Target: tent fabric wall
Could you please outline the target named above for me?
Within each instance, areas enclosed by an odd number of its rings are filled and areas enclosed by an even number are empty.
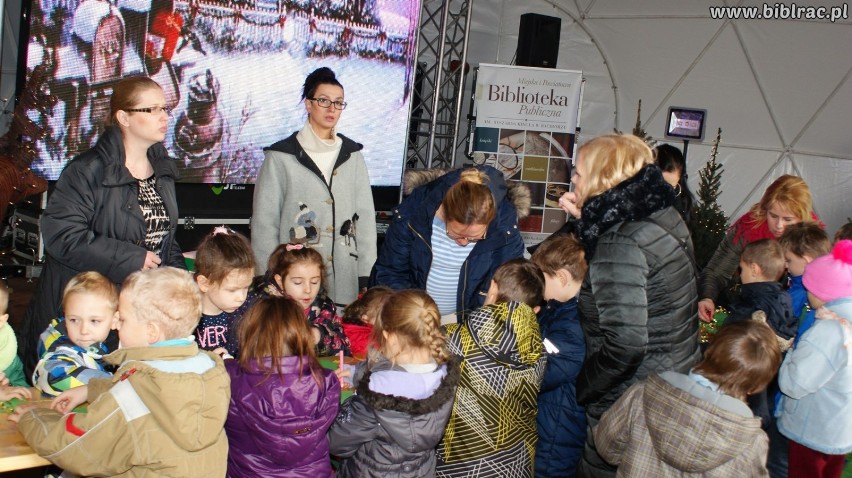
[[[726,5],[724,1],[631,0],[533,0],[518,2],[511,0],[473,0],[473,12],[467,58],[472,67],[480,63],[513,63],[520,15],[531,12],[561,17],[562,27],[557,68],[583,70],[586,81],[580,124],[582,128],[580,141],[615,130],[630,131],[635,123],[637,103],[642,99],[642,125],[648,134],[662,141],[668,106],[682,106],[708,109],[708,123],[703,143],[690,142],[688,161],[690,187],[697,189],[698,171],[708,159],[717,127],[723,129],[718,159],[724,167],[721,205],[728,216],[737,218],[759,199],[767,185],[783,173],[801,175],[813,190],[815,207],[831,234],[852,215],[852,54],[852,18],[832,22],[811,20],[712,20],[709,7]],[[741,5],[762,7],[763,3],[746,0]],[[812,6],[831,5],[797,1],[795,5]]]

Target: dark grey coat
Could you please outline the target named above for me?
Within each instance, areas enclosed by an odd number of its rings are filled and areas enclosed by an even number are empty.
[[[587,355],[577,381],[577,399],[592,417],[598,418],[634,383],[656,372],[671,370],[685,374],[699,360],[697,301],[697,275],[689,232],[679,213],[671,205],[671,191],[656,166],[646,166],[636,176],[585,202],[577,233],[586,247],[589,260],[589,271],[579,294],[579,310],[587,347]]]
[[[138,181],[132,177],[124,164],[125,156],[121,133],[116,127],[110,127],[100,137],[94,147],[70,161],[61,174],[41,219],[41,226],[44,239],[46,258],[36,291],[24,317],[24,330],[20,331],[19,351],[29,377],[37,359],[37,344],[39,335],[60,312],[63,288],[73,276],[82,271],[98,271],[119,285],[130,273],[142,269],[146,254],[145,245],[146,227],[138,199]],[[179,217],[175,195],[176,167],[162,144],[158,143],[149,148],[148,157],[154,171],[158,191],[170,218],[170,232],[164,237],[160,254],[161,266],[186,267],[179,247],[174,238]]]
[[[371,374],[383,370],[403,370],[394,367],[385,359],[378,362],[358,380],[357,393],[341,405],[340,413],[329,431],[330,453],[344,460],[337,472],[337,478],[357,477],[405,478],[434,477],[436,461],[435,448],[442,437],[451,412],[460,373],[459,359],[454,357],[447,365],[447,372],[440,384],[431,396],[421,400],[417,400],[375,392],[369,388]]]

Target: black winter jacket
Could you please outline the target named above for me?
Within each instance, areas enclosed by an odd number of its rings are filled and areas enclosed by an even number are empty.
[[[586,201],[577,225],[578,237],[585,246],[589,260],[589,271],[581,289],[579,298],[581,322],[586,339],[587,355],[577,381],[577,398],[590,416],[597,418],[613,404],[629,386],[653,373],[671,370],[685,374],[699,359],[697,302],[697,274],[690,235],[679,213],[672,207],[673,193],[655,164],[641,169],[635,176]]]
[[[793,314],[791,297],[778,282],[758,282],[741,285],[741,294],[742,300],[739,304],[730,306],[730,311],[724,323],[753,319],[752,314],[760,309],[766,314],[767,322],[776,334],[784,339],[789,339],[795,336],[798,326],[798,317]]]
[[[81,271],[98,271],[119,285],[131,273],[142,268],[147,253],[144,245],[146,227],[138,200],[138,182],[124,165],[125,155],[121,131],[116,127],[109,127],[98,140],[94,147],[71,160],[61,174],[41,219],[41,226],[44,239],[46,259],[35,294],[25,314],[24,329],[20,332],[19,353],[29,377],[37,360],[37,343],[39,335],[60,312],[63,289],[72,277]],[[174,238],[178,217],[174,183],[177,176],[177,169],[161,142],[149,147],[148,158],[154,170],[157,187],[170,218],[170,232],[164,237],[160,254],[161,266],[186,267],[179,247]]]

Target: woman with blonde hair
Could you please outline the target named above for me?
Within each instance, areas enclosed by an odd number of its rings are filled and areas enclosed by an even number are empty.
[[[411,288],[425,289],[435,300],[445,323],[455,321],[466,313],[481,306],[488,291],[494,270],[506,261],[523,256],[523,244],[518,227],[518,211],[509,196],[503,174],[488,165],[459,170],[453,170],[415,189],[394,211],[393,221],[388,230],[370,279],[370,285],[384,285],[396,290]]]
[[[71,160],[60,175],[41,220],[46,259],[37,288],[25,316],[21,340],[21,355],[29,377],[38,358],[37,350],[38,336],[59,313],[64,287],[73,276],[84,271],[98,271],[118,285],[132,272],[166,266],[186,268],[180,248],[175,239],[178,216],[174,182],[177,176],[177,169],[163,144],[171,115],[162,88],[153,80],[143,76],[130,76],[115,84],[110,100],[110,113],[106,121],[106,128],[93,147]]]
[[[699,360],[697,310],[697,276],[689,232],[679,213],[673,208],[674,192],[664,179],[651,150],[641,139],[631,135],[607,135],[592,139],[579,149],[572,179],[575,191],[564,194],[560,200],[563,209],[574,217],[574,232],[585,248],[589,269],[578,298],[580,318],[587,341],[586,357],[577,380],[577,401],[586,408],[589,433],[577,476],[614,476],[616,470],[602,460],[596,451],[591,430],[603,414],[629,386],[652,374],[670,370],[685,374]]]
[[[736,301],[736,297],[723,297],[737,270],[742,252],[747,244],[762,239],[778,239],[789,225],[801,223],[817,223],[824,227],[813,211],[811,193],[808,186],[801,177],[789,175],[783,175],[777,179],[767,188],[760,201],[752,206],[749,211],[738,219],[731,227],[707,265],[701,272],[699,291],[699,315],[702,320],[711,321],[717,305],[728,305],[731,301]]]

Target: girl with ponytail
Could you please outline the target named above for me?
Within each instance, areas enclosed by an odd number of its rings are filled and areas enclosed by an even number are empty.
[[[459,375],[459,362],[449,358],[445,338],[440,328],[440,316],[436,304],[425,292],[418,290],[403,290],[393,294],[384,305],[374,328],[374,341],[379,347],[356,371],[354,383],[357,393],[341,405],[341,410],[329,433],[331,453],[343,459],[337,477],[434,476],[436,463],[435,449],[443,434],[452,406]]]

